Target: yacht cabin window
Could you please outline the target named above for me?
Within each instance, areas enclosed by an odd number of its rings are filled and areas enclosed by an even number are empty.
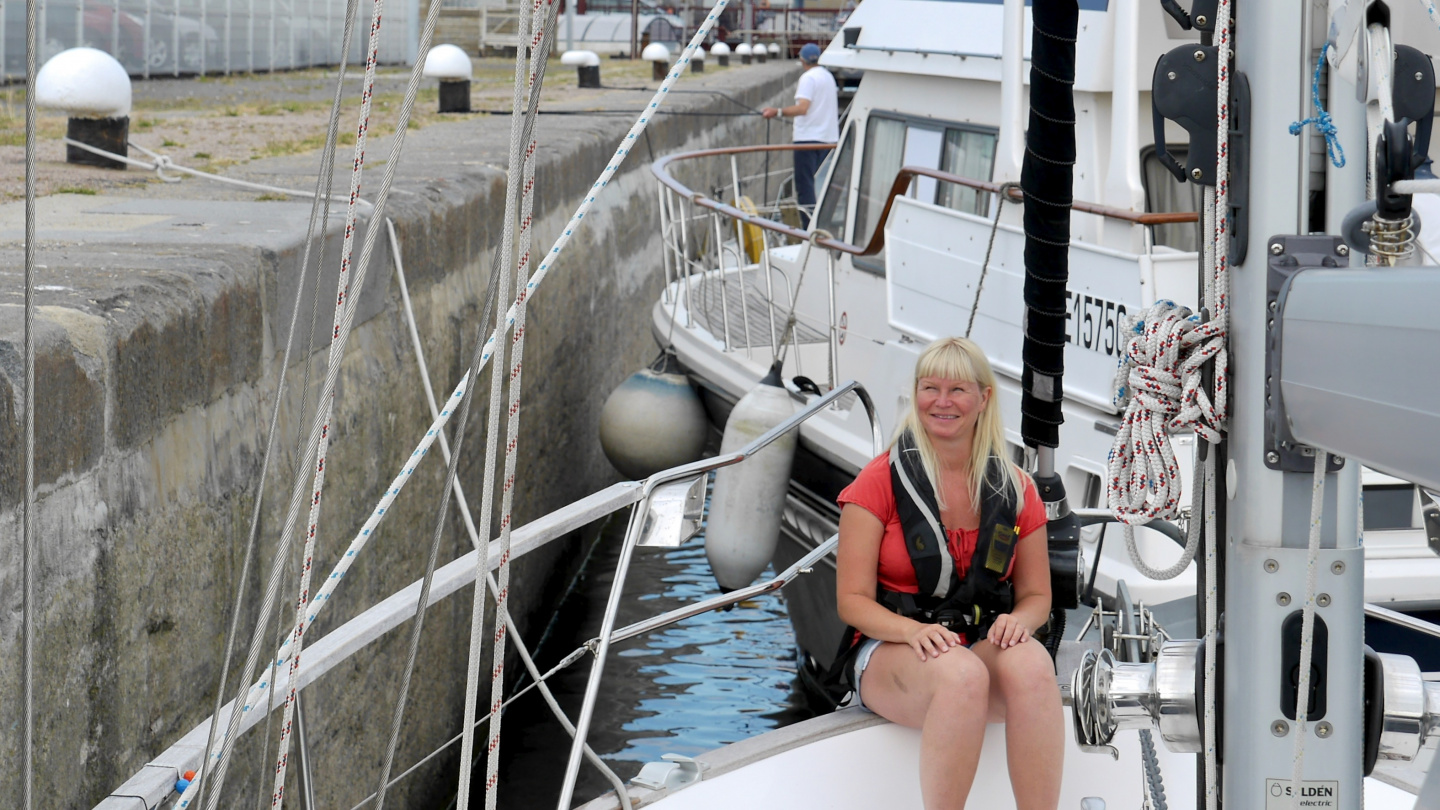
[[[819,174],[826,177],[823,194],[816,218],[816,227],[825,230],[843,240],[845,236],[844,226],[849,205],[855,134],[856,127],[847,127],[840,147],[827,158]]]
[[[928,119],[905,119],[893,114],[871,113],[866,124],[865,147],[861,162],[854,228],[849,242],[861,246],[869,244],[897,174],[906,165],[936,169],[979,180],[990,180],[997,136],[995,131]],[[984,215],[988,209],[990,196],[969,188],[938,182],[932,178],[919,177],[912,184],[907,194],[914,199],[964,212]],[[855,264],[875,272],[884,272],[883,252],[876,256],[856,259]]]
[[[959,129],[947,129],[939,168],[948,173],[970,178],[987,180],[991,179],[997,138],[995,134]],[[959,211],[983,216],[988,214],[990,194],[971,188],[950,183],[943,183],[939,185],[936,204]]]
[[[1201,203],[1201,187],[1193,183],[1181,183],[1162,164],[1153,147],[1146,147],[1141,154],[1142,175],[1147,213],[1199,212]],[[1199,235],[1197,225],[1188,223],[1152,226],[1152,239],[1154,244],[1169,247],[1180,251],[1193,252],[1198,249]],[[1172,147],[1167,150],[1183,166],[1187,158],[1187,150],[1183,147]]]

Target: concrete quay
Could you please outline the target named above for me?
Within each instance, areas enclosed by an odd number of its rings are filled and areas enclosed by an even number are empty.
[[[43,197],[39,203],[36,389],[37,510],[36,807],[90,808],[213,711],[224,652],[225,620],[239,580],[278,374],[287,374],[275,454],[264,492],[256,563],[249,574],[234,666],[243,660],[286,512],[299,433],[308,428],[325,370],[344,208],[336,203],[327,230],[313,347],[280,369],[290,309],[301,295],[301,323],[309,323],[313,295],[297,283],[310,205],[192,179]],[[655,355],[647,316],[662,284],[657,197],[648,159],[674,151],[764,142],[767,124],[744,111],[791,97],[798,67],[784,62],[687,76],[678,89],[722,92],[671,93],[663,113],[609,186],[529,306],[514,523],[521,525],[617,480],[596,439],[599,409],[612,387]],[[480,115],[410,131],[385,216],[393,219],[437,397],[452,390],[472,349],[492,253],[500,240],[509,118]],[[383,231],[363,290],[354,291],[357,316],[338,379],[313,593],[430,423]],[[0,205],[0,695],[0,744],[0,806],[21,806],[20,500],[23,483],[22,203]],[[305,690],[304,702],[318,806],[349,808],[374,791],[408,644],[408,623]],[[445,469],[438,450],[424,462],[308,637],[312,641],[422,575]],[[472,594],[468,588],[428,611],[396,766],[397,774],[460,730]],[[540,117],[535,220],[535,249],[547,250],[634,119],[597,113]],[[512,574],[512,610],[523,628],[543,629],[548,608],[578,564],[594,531],[521,558]],[[274,751],[262,752],[253,733],[238,745],[222,806],[249,806],[269,790]],[[433,807],[451,797],[459,758],[453,753],[434,760],[390,791],[394,806]],[[234,165],[226,174],[297,189],[313,189],[318,151]],[[489,371],[482,376],[462,458],[461,481],[479,509]],[[577,111],[639,110],[649,93],[611,88],[558,105]],[[389,161],[389,138],[371,138],[363,187],[369,197]],[[445,528],[441,564],[470,551],[471,543],[453,509]],[[278,601],[285,628],[292,622],[297,565],[291,564]],[[335,190],[344,200],[352,148],[338,148]],[[546,81],[571,86],[575,76],[556,63]],[[788,141],[788,129],[771,125],[772,141]]]

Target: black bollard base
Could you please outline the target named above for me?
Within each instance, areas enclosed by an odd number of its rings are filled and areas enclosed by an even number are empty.
[[[68,118],[67,137],[71,140],[86,144],[120,156],[128,156],[128,116],[117,118]],[[125,163],[89,151],[67,143],[65,160],[69,163],[124,170]]]
[[[729,55],[720,55],[716,57],[719,67],[726,68],[730,67],[729,66],[730,59]]]
[[[693,73],[704,73],[704,62],[693,58],[690,63],[691,71]]]
[[[600,69],[600,65],[594,66],[581,66],[577,68],[578,87],[583,88],[601,88]]]
[[[439,84],[439,105],[438,112],[443,113],[471,113],[471,80],[441,80]]]
[[[741,61],[742,65],[750,65],[752,62],[752,55],[741,55]]]
[[[657,81],[662,81],[667,77],[669,67],[665,62],[659,61],[652,61],[652,78]]]
[[[762,64],[766,63],[767,59],[767,55],[765,51],[757,51],[755,54],[755,58],[758,63]]]

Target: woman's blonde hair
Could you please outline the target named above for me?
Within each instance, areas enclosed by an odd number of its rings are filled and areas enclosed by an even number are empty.
[[[975,424],[969,468],[972,505],[979,509],[989,459],[993,456],[1000,460],[1006,473],[1000,485],[1009,491],[999,493],[1021,504],[1024,490],[1019,469],[1005,458],[1005,440],[996,391],[996,378],[984,351],[971,340],[959,337],[937,339],[923,350],[917,361],[909,405],[899,423],[892,445],[909,429],[912,434],[940,508],[946,508],[940,486],[937,454],[923,426],[916,405],[919,379],[930,377],[976,383],[992,393]]]

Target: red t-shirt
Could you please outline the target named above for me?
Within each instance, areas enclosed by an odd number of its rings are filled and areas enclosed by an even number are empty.
[[[913,593],[919,592],[914,569],[907,551],[893,493],[888,452],[873,459],[859,474],[853,483],[844,489],[837,498],[839,505],[853,503],[869,511],[884,524],[877,574],[879,586],[890,591]],[[1025,489],[1024,504],[1018,517],[1019,537],[1024,537],[1047,523],[1044,505],[1030,476],[1022,476]],[[978,539],[978,529],[947,529],[949,551],[955,561],[958,576],[963,578],[968,571]],[[1003,579],[1009,580],[1013,569],[1014,557]]]

